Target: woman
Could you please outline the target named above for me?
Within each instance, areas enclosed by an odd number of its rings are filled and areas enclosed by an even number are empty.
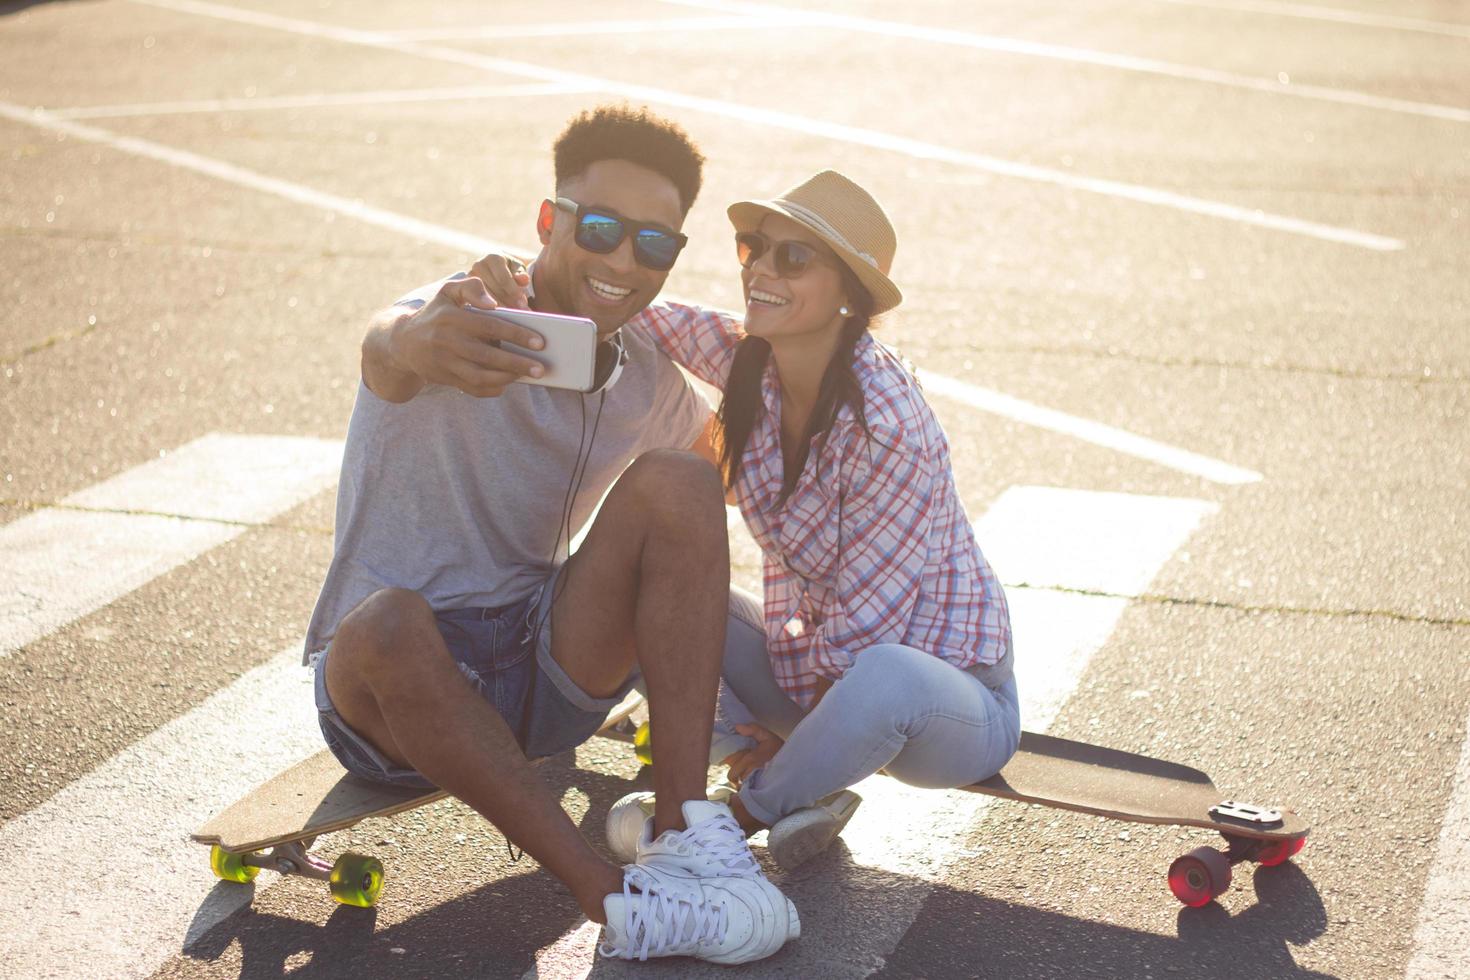
[[[842,175],[826,170],[772,201],[744,201],[730,207],[747,306],[743,333],[674,313],[649,316],[657,342],[675,360],[724,392],[716,447],[723,476],[764,556],[764,649],[728,643],[714,751],[740,786],[727,801],[747,834],[770,827],[769,849],[780,866],[791,867],[824,848],[840,831],[859,800],[846,788],[881,769],[913,786],[956,787],[987,778],[1013,755],[1020,737],[1006,597],[979,549],[955,489],[946,438],[908,368],[868,332],[872,318],[899,305],[901,293],[888,276],[897,240],[887,216],[870,194]],[[620,858],[634,860],[650,803],[646,792],[620,800],[608,817],[608,841]]]

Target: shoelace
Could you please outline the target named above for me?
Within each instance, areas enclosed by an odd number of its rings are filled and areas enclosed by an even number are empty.
[[[759,865],[750,849],[743,830],[731,815],[706,820],[684,831],[679,835],[726,868],[737,873],[749,875],[759,873]]]
[[[713,905],[692,895],[670,892],[636,867],[629,867],[624,877],[625,916],[622,951],[604,942],[598,946],[603,956],[646,961],[650,955],[669,955],[694,951],[705,941],[723,941],[728,925],[727,910],[723,905]],[[631,890],[635,886],[640,890],[636,893]]]

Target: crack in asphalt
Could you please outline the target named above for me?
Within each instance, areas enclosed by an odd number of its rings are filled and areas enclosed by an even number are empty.
[[[0,227],[0,238],[26,238],[130,246],[209,248],[213,252],[265,255],[306,256],[329,258],[393,259],[394,253],[390,250],[377,251],[356,249],[302,248],[288,242],[272,243],[167,236],[98,230],[76,229],[51,229],[10,225]]]
[[[962,351],[975,354],[1031,354],[1085,358],[1099,360],[1117,360],[1163,367],[1195,368],[1219,368],[1276,372],[1287,374],[1324,376],[1356,381],[1387,381],[1417,384],[1464,384],[1470,381],[1470,375],[1459,373],[1429,374],[1429,367],[1420,372],[1375,372],[1345,368],[1322,367],[1310,365],[1195,358],[1176,358],[1153,356],[1110,348],[1049,347],[1037,345],[966,345]]]
[[[11,507],[32,512],[47,509],[52,509],[83,513],[106,514],[124,516],[146,516],[207,523],[248,529],[257,528],[292,531],[330,537],[334,535],[334,529],[320,526],[274,521],[250,521],[141,509],[91,507],[60,502],[35,501],[16,498],[0,498],[0,507]]]
[[[1456,627],[1470,627],[1470,617],[1440,617],[1408,613],[1385,609],[1340,609],[1272,604],[1258,604],[1197,597],[1167,595],[1158,593],[1127,594],[1054,585],[1019,582],[1006,582],[1004,587],[1042,590],[1094,597],[1120,599],[1157,605],[1174,605],[1216,609],[1256,614],[1285,614],[1339,618],[1362,618],[1383,619],[1407,623]]]
[[[1340,609],[1272,604],[1259,604],[1147,592],[1135,595],[1021,581],[1002,583],[1006,588],[1024,588],[1103,598],[1121,599],[1155,605],[1174,605],[1216,609],[1255,614],[1284,614],[1341,618],[1369,618],[1416,624],[1455,627],[1470,627],[1470,617],[1438,617],[1386,609]],[[0,498],[0,505],[33,511],[51,508],[70,511],[131,516],[150,516],[211,523],[246,528],[259,528],[297,532],[329,537],[334,535],[334,529],[320,526],[273,521],[257,522],[205,517],[157,511],[90,507],[61,503],[32,501],[13,498]]]
[[[56,333],[33,343],[23,348],[18,352],[13,354],[7,353],[0,356],[0,367],[7,367],[17,364],[24,358],[40,352],[60,343],[80,338],[96,331],[102,325],[100,320],[80,329]]]

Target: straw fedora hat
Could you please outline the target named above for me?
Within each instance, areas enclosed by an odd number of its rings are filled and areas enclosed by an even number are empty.
[[[873,297],[875,315],[896,307],[902,300],[901,292],[888,276],[896,249],[896,235],[887,215],[872,196],[844,175],[828,169],[817,174],[773,200],[740,201],[728,207],[728,214],[737,232],[756,230],[765,214],[778,214],[797,221],[821,238],[852,271]]]

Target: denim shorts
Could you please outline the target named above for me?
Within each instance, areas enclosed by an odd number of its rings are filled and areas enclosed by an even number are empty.
[[[621,702],[637,680],[631,676],[613,697],[595,698],[580,689],[551,656],[549,607],[554,590],[555,575],[528,599],[503,607],[444,610],[434,614],[447,648],[469,684],[502,716],[529,759],[556,755],[588,740],[598,731],[611,709]],[[431,789],[435,786],[415,770],[396,765],[345,723],[333,706],[327,691],[325,663],[331,652],[330,644],[315,660],[315,698],[321,729],[329,749],[348,771],[363,778],[392,785]]]

